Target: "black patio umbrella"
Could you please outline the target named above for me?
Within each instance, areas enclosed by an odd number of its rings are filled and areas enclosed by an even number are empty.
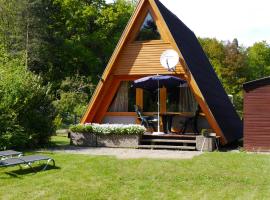
[[[180,86],[187,83],[186,82],[186,81],[174,76],[166,75],[152,75],[154,76],[149,76],[138,79],[134,81],[133,86],[136,88],[140,88],[148,90],[152,90],[164,87],[169,88]]]
[[[159,92],[160,92],[159,88],[165,87],[167,88],[178,87],[183,86],[187,84],[186,81],[174,76],[166,75],[152,75],[154,76],[149,76],[138,79],[134,81],[133,86],[133,87],[138,88],[140,88],[152,91],[153,90],[158,89],[158,104],[157,102],[158,108],[158,130],[157,134],[161,133],[160,130],[160,116],[159,103],[160,101],[159,96]]]

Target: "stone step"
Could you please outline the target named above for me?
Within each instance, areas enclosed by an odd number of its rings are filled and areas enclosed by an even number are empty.
[[[139,141],[143,142],[158,143],[163,143],[161,142],[166,143],[187,143],[196,144],[196,141],[194,140],[185,140],[169,139],[142,139]]]
[[[138,148],[153,149],[171,149],[186,150],[196,150],[196,147],[194,146],[174,146],[168,145],[170,146],[166,145],[139,145]]]

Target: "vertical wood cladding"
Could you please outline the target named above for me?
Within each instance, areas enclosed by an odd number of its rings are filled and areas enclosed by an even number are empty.
[[[167,69],[161,66],[160,61],[160,57],[163,52],[168,49],[172,49],[172,46],[168,43],[158,40],[157,41],[153,40],[145,43],[139,42],[134,42],[127,44],[124,48],[120,53],[119,58],[115,66],[114,75],[121,75],[152,74],[170,74]],[[176,67],[176,71],[179,75],[179,73],[184,73],[183,69],[179,63]],[[171,74],[175,74],[173,71]]]
[[[265,85],[246,92],[244,94],[244,148],[249,151],[259,151],[257,150],[266,151],[270,151],[270,85]]]

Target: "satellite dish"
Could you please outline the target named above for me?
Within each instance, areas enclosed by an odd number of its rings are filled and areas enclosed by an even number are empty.
[[[175,71],[175,68],[179,61],[179,57],[178,53],[175,50],[171,49],[167,49],[169,50],[165,50],[162,54],[160,58],[160,61],[161,65],[169,71]]]

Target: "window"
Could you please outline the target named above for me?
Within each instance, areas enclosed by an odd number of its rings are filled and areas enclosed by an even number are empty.
[[[161,38],[160,34],[158,30],[155,21],[149,11],[140,29],[140,31],[136,38],[136,41],[156,40],[160,40]]]
[[[157,112],[158,110],[157,104],[158,98],[158,92],[157,90],[153,91],[151,91],[143,90],[143,111],[146,112]]]
[[[121,82],[120,86],[117,92],[114,97],[112,102],[109,108],[109,112],[134,112],[134,106],[136,103],[136,89],[132,87],[131,86],[131,82],[127,81],[122,81],[124,82]]]
[[[166,105],[168,113],[169,112],[196,112],[197,107],[197,103],[195,98],[189,87],[176,87],[174,88],[167,88],[167,100]]]

